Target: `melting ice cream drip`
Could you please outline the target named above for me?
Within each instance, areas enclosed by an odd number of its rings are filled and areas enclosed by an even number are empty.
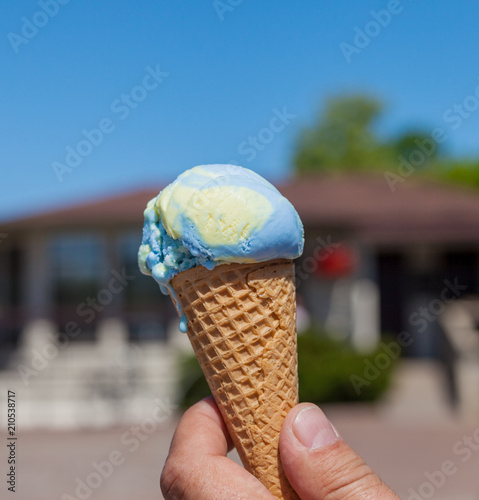
[[[187,321],[170,281],[176,274],[200,265],[210,269],[225,263],[240,263],[263,262],[280,258],[293,259],[302,254],[304,242],[303,228],[300,218],[291,203],[279,193],[277,189],[259,175],[247,169],[232,165],[204,165],[187,170],[149,202],[144,214],[145,218],[142,243],[138,255],[140,269],[145,274],[153,275],[163,292],[171,294],[180,315],[180,331],[187,332]]]

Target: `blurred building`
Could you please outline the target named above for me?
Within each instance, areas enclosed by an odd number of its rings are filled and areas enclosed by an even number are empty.
[[[127,385],[150,384],[151,390],[164,383],[164,394],[170,394],[174,374],[172,345],[183,340],[176,330],[176,314],[169,298],[162,295],[153,279],[140,275],[137,264],[137,252],[141,237],[142,215],[146,202],[159,192],[157,187],[84,203],[1,223],[0,228],[0,338],[3,356],[2,365],[10,368],[13,355],[17,366],[23,366],[26,385],[45,376],[56,366],[52,378],[65,376],[68,353],[75,349],[91,364],[88,397],[111,398],[114,413],[125,394],[118,394],[116,371],[104,368],[109,363],[124,376],[128,373]],[[415,357],[439,357],[443,355],[444,335],[438,320],[450,303],[478,293],[479,279],[479,193],[472,191],[412,179],[397,185],[393,191],[382,176],[339,176],[294,180],[279,186],[280,191],[296,206],[305,226],[306,245],[303,257],[297,261],[298,294],[310,317],[335,335],[350,339],[357,348],[365,351],[379,343],[383,334],[397,336],[406,333],[413,339],[404,349],[404,355]],[[42,347],[49,344],[58,351],[47,364],[49,368],[41,369]],[[102,394],[94,394],[98,389],[95,380],[103,380]],[[145,361],[148,357],[152,369],[145,373]],[[29,366],[37,373],[29,375]],[[59,418],[65,419],[66,408]]]

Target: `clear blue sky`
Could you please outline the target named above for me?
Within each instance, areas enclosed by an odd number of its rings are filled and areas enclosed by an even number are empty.
[[[472,0],[458,2],[413,0],[376,1],[370,0],[288,0],[239,1],[134,0],[69,0],[42,0],[7,1],[0,16],[1,100],[1,150],[0,219],[96,196],[169,181],[185,169],[201,163],[237,162],[275,181],[290,176],[293,144],[301,127],[311,122],[320,110],[325,97],[343,92],[365,91],[386,101],[387,113],[380,130],[387,135],[411,126],[431,130],[438,125],[448,130],[447,151],[459,156],[479,154],[479,109],[463,120],[455,131],[443,118],[445,112],[474,94],[479,82],[477,21],[479,17],[479,4]],[[61,183],[51,166],[54,161],[65,165],[68,146],[75,148],[81,144],[85,155],[72,171],[63,173]],[[367,29],[376,36],[346,59],[340,44],[354,44],[355,28]],[[269,125],[272,118],[286,108],[289,117],[274,121],[275,132],[262,131],[261,149],[243,143]],[[101,120],[107,132],[90,147],[81,131],[98,128]],[[388,8],[396,13],[381,18],[385,26],[377,30],[372,12]],[[160,67],[159,85],[149,74]]]

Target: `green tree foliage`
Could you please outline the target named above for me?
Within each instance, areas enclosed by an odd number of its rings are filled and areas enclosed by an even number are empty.
[[[306,129],[300,134],[295,163],[300,173],[335,170],[359,170],[371,168],[373,159],[378,153],[379,145],[372,129],[382,110],[382,104],[377,101],[361,96],[352,96],[332,99],[328,100],[324,114],[319,116],[317,123],[312,127]]]
[[[433,178],[447,183],[475,188],[479,188],[479,160],[457,160],[453,162],[447,162],[438,166],[431,174]]]
[[[382,170],[386,167],[399,164],[399,155],[408,155],[427,134],[420,131],[408,131],[398,137],[386,140],[380,139],[375,129],[384,109],[382,104],[379,100],[363,95],[351,95],[332,98],[327,100],[324,112],[318,116],[317,122],[311,127],[304,129],[299,136],[294,159],[294,164],[298,173],[313,173],[333,171],[367,171]],[[422,168],[427,168],[429,164],[435,160],[436,155],[432,155]]]
[[[397,169],[404,159],[410,163],[414,155],[422,154],[426,144],[431,144],[431,133],[413,129],[406,130],[397,136],[381,139],[377,133],[377,126],[384,109],[383,104],[375,98],[364,95],[345,95],[328,99],[323,113],[319,114],[315,123],[310,127],[303,129],[298,138],[294,159],[295,170],[299,174],[310,174],[328,172],[359,172],[374,171],[383,172],[387,169]],[[425,159],[420,165],[413,161],[416,176],[423,175],[430,179],[451,184],[479,188],[479,159],[453,159],[444,157],[442,150],[437,143],[434,151],[424,155]]]

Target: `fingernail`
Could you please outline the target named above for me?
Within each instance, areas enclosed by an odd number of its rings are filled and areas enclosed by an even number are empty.
[[[312,406],[301,410],[296,417],[292,428],[294,434],[301,444],[310,450],[314,450],[337,440],[339,436],[323,412],[318,407]]]

